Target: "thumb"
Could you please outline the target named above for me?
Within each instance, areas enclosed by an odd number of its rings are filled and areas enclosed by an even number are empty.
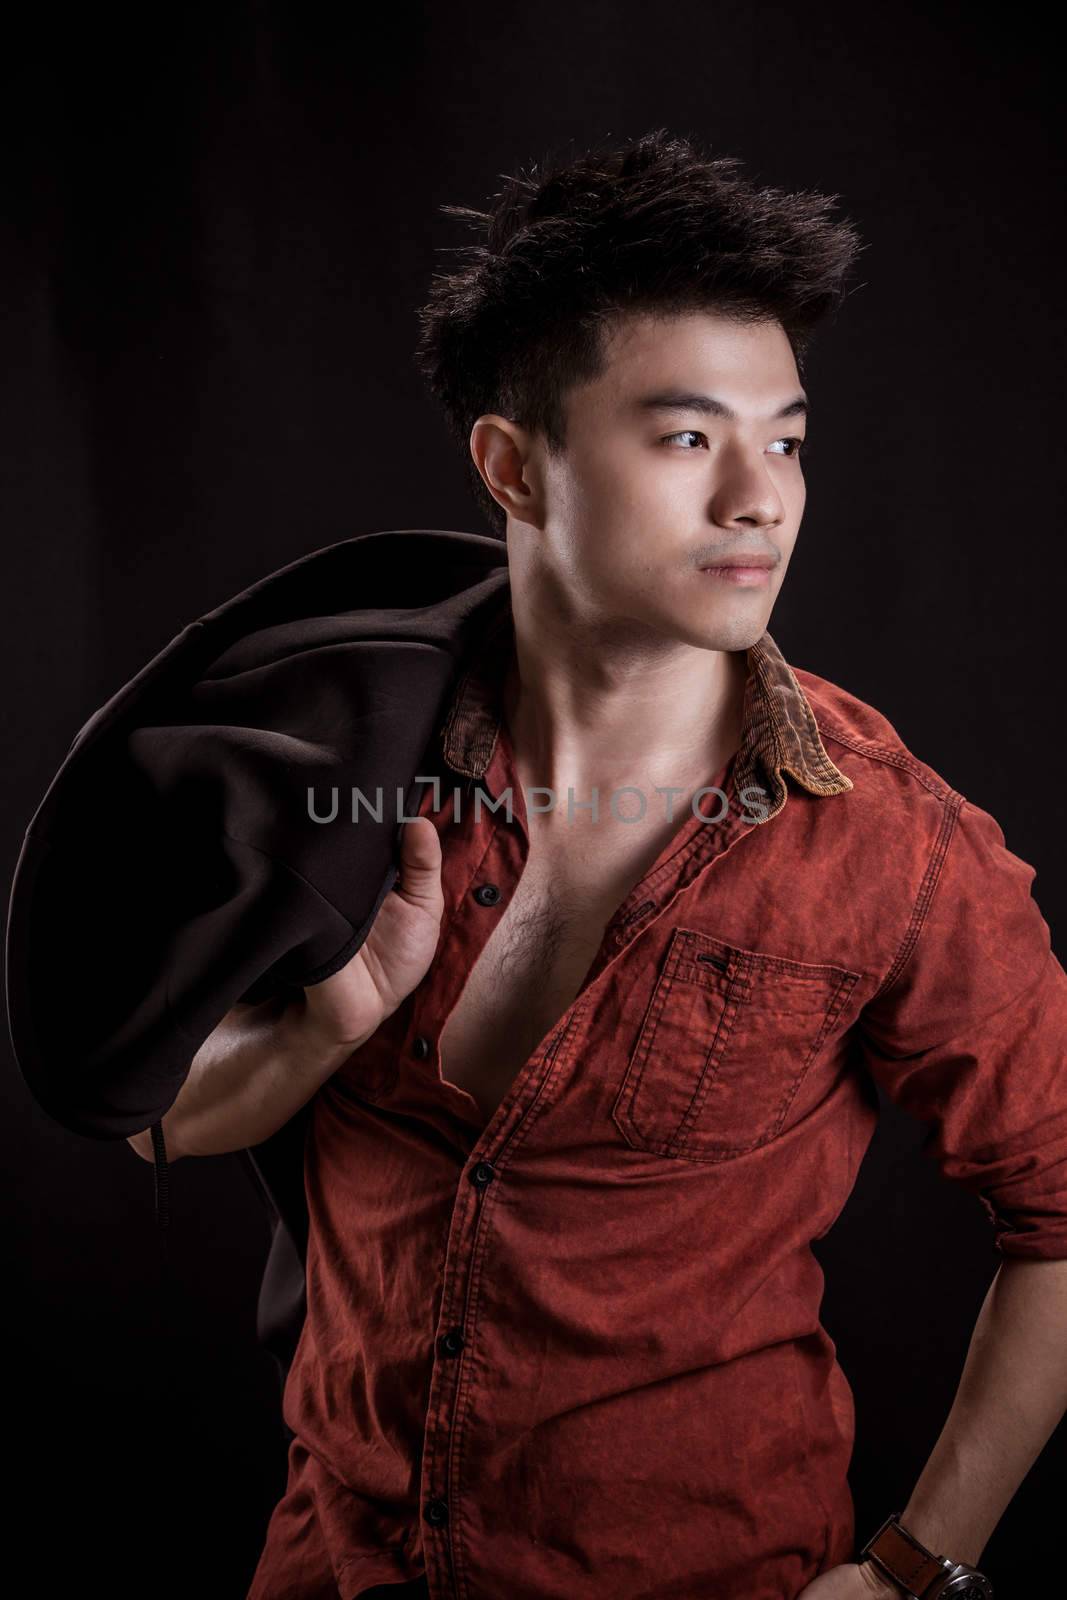
[[[399,875],[394,890],[411,902],[425,902],[433,900],[440,896],[441,845],[436,826],[429,818],[421,817],[403,822],[400,827],[400,856]]]

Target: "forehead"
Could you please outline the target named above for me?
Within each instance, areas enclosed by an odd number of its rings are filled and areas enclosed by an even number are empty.
[[[771,401],[792,396],[799,388],[799,376],[790,342],[781,324],[771,318],[757,323],[740,323],[716,311],[692,311],[669,314],[633,313],[606,327],[603,337],[604,371],[591,383],[577,387],[571,394],[576,408],[627,413],[642,394],[663,388],[719,393],[740,410],[764,410]]]

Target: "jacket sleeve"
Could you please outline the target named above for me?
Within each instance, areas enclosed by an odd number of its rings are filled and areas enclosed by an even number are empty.
[[[865,1065],[894,1103],[931,1126],[923,1145],[947,1178],[961,1183],[980,1197],[993,1226],[995,1247],[1004,1257],[1067,1258],[1067,975],[1051,949],[1050,930],[1030,892],[1036,870],[1007,849],[1001,828],[989,813],[954,794],[955,815],[935,850],[902,948],[884,984],[859,1015],[857,1030]]]

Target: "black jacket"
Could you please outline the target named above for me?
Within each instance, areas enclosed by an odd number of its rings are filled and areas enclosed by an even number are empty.
[[[399,819],[417,810],[421,764],[466,655],[510,599],[505,545],[494,537],[414,528],[367,534],[318,550],[269,575],[185,628],[82,726],[28,826],[12,884],[6,943],[8,1020],[18,1066],[37,1103],[62,1126],[90,1137],[117,1140],[152,1127],[157,1166],[157,1216],[166,1227],[166,1168],[160,1121],[175,1099],[198,1048],[236,1001],[258,1001],[320,981],[344,965],[361,945],[397,875]],[[259,1336],[287,1371],[302,1324],[308,1224],[303,1182],[307,1106],[278,1133],[240,1156],[267,1203],[274,1236],[259,1299]],[[308,790],[321,817],[333,787],[339,790],[336,821],[313,820]],[[351,822],[352,790],[375,806],[381,788],[381,820],[365,809]]]

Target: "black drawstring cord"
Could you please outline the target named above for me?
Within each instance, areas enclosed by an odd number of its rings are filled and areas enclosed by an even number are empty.
[[[169,1172],[161,1120],[151,1126],[154,1163],[155,1209],[161,1249],[161,1259],[165,1263],[167,1259],[167,1230],[169,1226]]]
[[[173,1414],[178,1403],[175,1376],[176,1364],[167,1358],[175,1340],[181,1336],[178,1315],[180,1311],[168,1248],[168,1238],[170,1223],[169,1190],[169,1172],[162,1122],[151,1124],[154,1171],[154,1194],[159,1252],[156,1269],[157,1284],[155,1297],[155,1337],[160,1359],[157,1396],[164,1415]]]

